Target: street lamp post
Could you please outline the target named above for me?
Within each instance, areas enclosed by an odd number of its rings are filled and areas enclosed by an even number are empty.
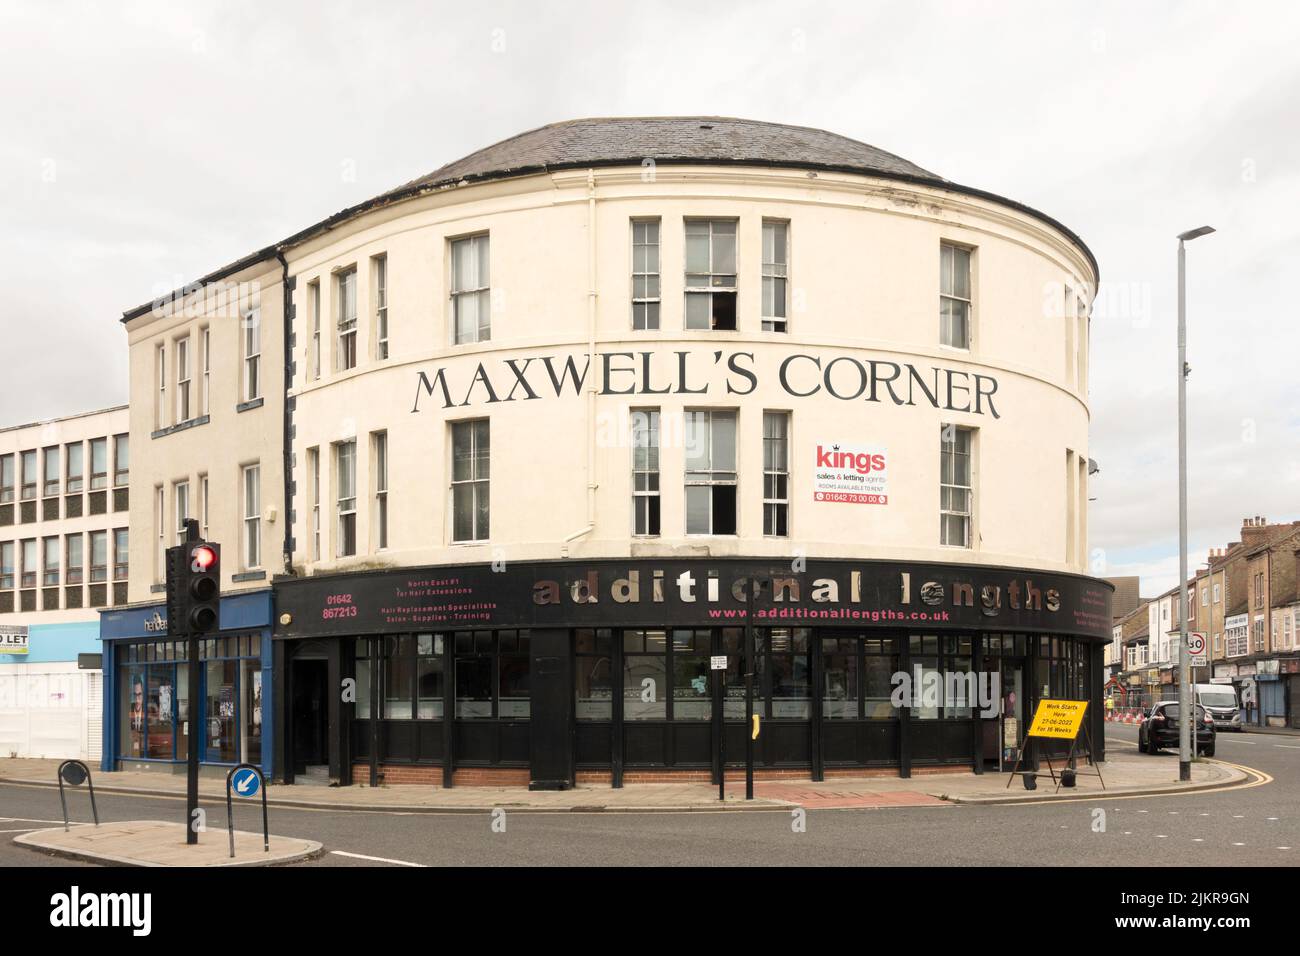
[[[1194,703],[1189,681],[1190,672],[1187,631],[1188,604],[1187,583],[1187,520],[1186,381],[1188,370],[1186,359],[1186,314],[1185,243],[1215,231],[1213,227],[1204,226],[1178,234],[1178,312],[1177,335],[1178,367],[1179,521],[1179,781],[1189,781],[1191,776],[1191,762],[1195,744],[1193,725]]]

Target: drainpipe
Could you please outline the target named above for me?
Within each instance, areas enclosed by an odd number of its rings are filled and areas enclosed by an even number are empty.
[[[294,575],[292,551],[293,471],[292,467],[293,457],[292,441],[293,433],[292,419],[295,400],[290,394],[293,382],[293,287],[290,280],[288,264],[282,250],[277,250],[276,257],[282,268],[283,311],[282,322],[283,344],[283,371],[282,458],[284,512],[283,516],[284,530],[282,553],[284,574]]]
[[[588,362],[586,382],[586,414],[587,438],[586,472],[587,488],[587,525],[565,537],[562,542],[561,555],[568,558],[569,543],[588,534],[594,529],[596,481],[594,471],[595,467],[596,437],[595,403],[596,399],[595,345],[597,309],[596,250],[596,188],[593,168],[587,173],[588,209],[587,231],[588,235]]]

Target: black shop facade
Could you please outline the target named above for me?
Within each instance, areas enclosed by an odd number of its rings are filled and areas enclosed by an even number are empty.
[[[663,780],[711,780],[744,767],[747,736],[753,733],[745,676],[751,674],[755,774],[827,776],[956,770],[1009,771],[1039,699],[1088,699],[1092,741],[1102,744],[1103,646],[1110,640],[1112,586],[1095,578],[1008,568],[875,561],[692,559],[537,562],[416,568],[280,578],[274,584],[275,765],[286,784],[305,775],[338,783],[517,784],[540,788]]]

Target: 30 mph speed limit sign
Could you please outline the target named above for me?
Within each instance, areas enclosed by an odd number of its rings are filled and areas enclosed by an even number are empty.
[[[1187,636],[1187,647],[1189,658],[1189,663],[1194,666],[1203,666],[1207,664],[1206,653],[1206,634],[1201,632],[1189,632]]]

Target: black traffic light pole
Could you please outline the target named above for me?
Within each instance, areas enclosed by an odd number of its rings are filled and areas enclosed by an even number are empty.
[[[197,720],[200,710],[200,657],[198,636],[187,621],[177,623],[186,631],[188,643],[188,722],[189,726],[187,756],[187,792],[186,845],[196,845],[198,841],[196,826],[199,791],[199,749],[204,739],[204,733]],[[187,546],[199,541],[198,521],[194,519],[186,519],[185,524]]]
[[[201,635],[219,630],[220,584],[220,545],[208,543],[200,539],[198,521],[188,517],[184,522],[184,542],[166,550],[168,630],[169,638],[186,638],[188,667],[187,739],[187,794],[186,845],[197,845],[198,784],[201,747],[205,738],[200,722],[200,664],[199,641]]]

